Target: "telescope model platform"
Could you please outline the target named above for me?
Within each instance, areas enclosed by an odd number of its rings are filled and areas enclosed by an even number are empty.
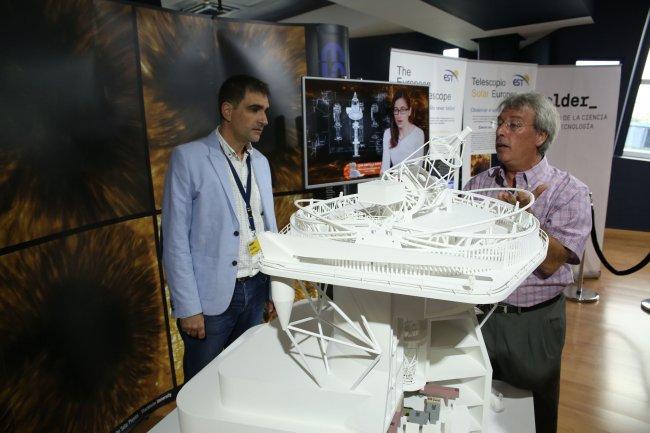
[[[447,187],[461,163],[460,146],[470,131],[468,127],[463,132],[430,141],[425,156],[408,159],[386,171],[379,180],[359,184],[357,194],[326,200],[298,200],[289,225],[279,233],[261,233],[261,271],[271,276],[271,291],[279,320],[250,329],[180,390],[177,400],[182,433],[227,432],[231,433],[338,432],[344,433],[424,432],[464,433],[484,431],[483,421],[490,404],[492,371],[473,306],[504,300],[545,258],[549,239],[528,209],[535,200],[531,192],[510,189],[527,195],[530,201],[523,208],[494,198],[502,189],[458,191]],[[302,301],[294,302],[296,288],[306,296]],[[326,295],[326,286],[333,285],[333,300]],[[312,298],[309,287],[315,287],[318,296]]]

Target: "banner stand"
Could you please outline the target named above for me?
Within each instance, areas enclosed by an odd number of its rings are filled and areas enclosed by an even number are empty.
[[[641,302],[641,307],[646,313],[650,313],[650,298],[648,299],[646,299]]]

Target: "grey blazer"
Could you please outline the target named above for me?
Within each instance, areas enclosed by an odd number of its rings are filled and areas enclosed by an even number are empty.
[[[197,314],[216,315],[223,313],[230,303],[234,289],[237,267],[233,264],[239,254],[239,237],[234,233],[239,231],[239,222],[236,216],[234,196],[229,178],[231,175],[215,131],[207,136],[192,142],[177,146],[172,153],[165,181],[162,214],[163,248],[163,263],[166,277],[171,293],[174,317],[183,318]],[[254,148],[250,154],[252,167],[261,197],[262,210],[266,230],[277,232],[273,200],[270,169],[267,159]]]

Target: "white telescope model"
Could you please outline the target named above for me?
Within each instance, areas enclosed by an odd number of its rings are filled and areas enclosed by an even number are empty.
[[[549,241],[529,209],[534,200],[532,193],[517,189],[531,199],[527,206],[512,205],[494,198],[502,189],[460,191],[448,189],[448,184],[460,166],[462,142],[470,131],[468,127],[463,132],[430,141],[423,157],[420,148],[410,158],[386,171],[381,179],[359,184],[358,194],[326,200],[298,200],[289,225],[279,233],[261,233],[262,271],[272,277],[271,289],[279,320],[252,328],[182,388],[177,399],[182,433],[226,432],[233,433],[309,432],[372,433],[423,431],[464,433],[484,431],[483,420],[490,404],[491,368],[473,305],[503,301],[544,259]],[[431,390],[445,390],[445,398],[431,397]],[[306,299],[294,303],[295,289],[303,293]],[[333,300],[325,294],[326,285],[333,285]],[[318,295],[313,299],[305,281],[315,288]]]

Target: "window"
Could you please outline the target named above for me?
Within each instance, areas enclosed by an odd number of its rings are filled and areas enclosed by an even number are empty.
[[[623,156],[650,159],[650,61],[646,61],[632,114],[628,131],[623,151]]]
[[[620,61],[614,61],[592,60],[577,60],[576,63],[577,66],[615,66],[620,65]]]
[[[447,49],[443,50],[443,56],[459,58],[459,48],[449,48],[451,49]]]

